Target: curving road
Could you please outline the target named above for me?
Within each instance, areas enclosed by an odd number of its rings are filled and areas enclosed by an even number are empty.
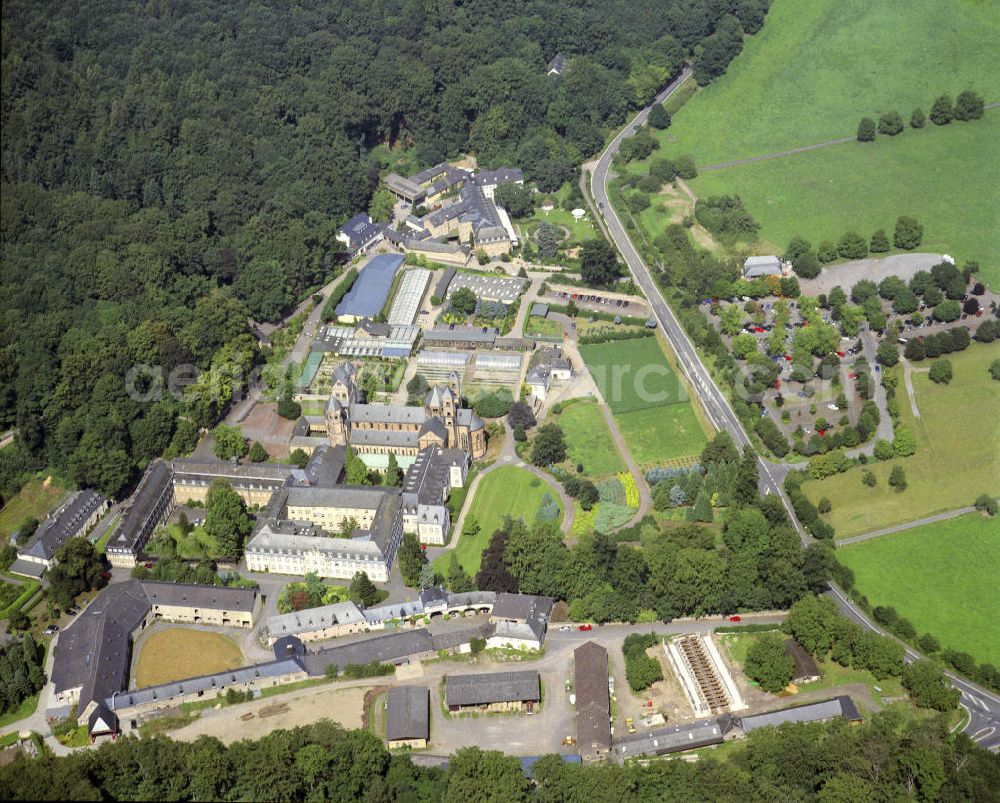
[[[724,394],[715,383],[699,357],[694,346],[661,295],[648,267],[636,250],[609,199],[608,190],[611,164],[623,141],[647,120],[651,106],[640,111],[609,144],[594,165],[590,179],[590,193],[596,206],[595,216],[620,251],[635,281],[645,293],[656,321],[676,354],[689,385],[698,396],[708,417],[717,429],[727,431],[741,448],[751,442]],[[962,704],[971,716],[964,731],[981,746],[996,752],[1000,751],[1000,698],[961,677],[948,673],[949,681],[962,693]],[[813,542],[796,518],[781,483],[789,468],[770,463],[758,457],[761,493],[779,495],[804,544]],[[846,616],[870,630],[886,635],[832,583],[829,593]],[[654,99],[653,104],[661,103],[690,76],[690,67],[686,69]],[[905,644],[905,661],[911,662],[923,657]]]

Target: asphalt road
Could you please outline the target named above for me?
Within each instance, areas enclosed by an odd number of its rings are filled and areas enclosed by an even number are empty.
[[[648,268],[633,245],[608,197],[608,186],[611,164],[623,141],[647,120],[651,106],[639,112],[612,141],[598,159],[591,174],[590,189],[593,200],[598,206],[597,216],[618,248],[635,280],[649,300],[652,312],[661,330],[675,352],[689,385],[698,396],[709,419],[717,429],[727,431],[741,448],[751,443],[724,394],[718,387],[701,361],[692,342],[662,297]],[[969,711],[970,720],[964,731],[980,745],[995,752],[1000,751],[1000,698],[949,672],[949,680],[962,694],[962,705]],[[812,541],[795,517],[781,483],[788,469],[758,458],[761,492],[766,495],[778,494],[805,545]],[[844,614],[868,629],[885,634],[838,589],[832,585],[829,593],[837,602]],[[688,78],[691,69],[686,69],[654,99],[653,103],[661,103]],[[923,657],[905,645],[907,663]]]

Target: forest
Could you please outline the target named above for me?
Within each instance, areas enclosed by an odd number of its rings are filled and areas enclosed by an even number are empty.
[[[795,724],[755,731],[723,761],[710,757],[697,761],[653,761],[647,765],[565,764],[555,755],[538,758],[527,779],[518,758],[469,746],[450,756],[447,769],[415,765],[406,752],[389,754],[377,736],[367,731],[346,731],[328,722],[273,733],[257,741],[241,741],[226,747],[215,738],[204,736],[189,744],[161,738],[123,738],[94,750],[78,751],[67,757],[19,760],[0,769],[0,794],[6,800],[310,800],[427,803],[502,803],[578,801],[633,803],[672,800],[720,803],[770,800],[872,801],[881,800],[995,800],[1000,783],[1000,760],[961,734],[949,735],[945,716],[906,721],[896,710],[888,710],[855,727],[839,720],[828,724]]]
[[[120,496],[152,457],[192,449],[199,429],[215,423],[263,356],[248,321],[274,321],[342,269],[335,229],[368,205],[381,171],[395,159],[417,168],[469,151],[486,167],[515,162],[538,184],[557,188],[607,136],[691,60],[702,84],[715,79],[763,22],[769,0],[521,0],[504,4],[480,0],[349,0],[284,4],[87,0],[75,4],[14,0],[3,4],[0,282],[0,428],[17,427],[17,443],[0,454],[0,496],[10,496],[33,471],[49,466],[76,484]],[[128,380],[133,365],[154,365],[166,377],[185,365],[181,391],[137,403],[126,393],[127,381],[142,391],[157,387],[155,376]],[[547,63],[559,51],[568,57],[564,74],[547,76]]]

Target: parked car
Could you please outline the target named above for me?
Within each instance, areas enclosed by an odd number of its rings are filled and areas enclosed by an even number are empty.
[[[58,632],[59,628],[56,624],[51,624],[46,627],[44,631],[44,635],[52,635]]]
[[[589,624],[583,624],[578,627],[578,630],[581,631],[587,632],[592,630],[593,628],[592,624],[587,623]]]
[[[564,625],[559,628],[560,633],[561,632],[566,632],[570,630],[570,626],[566,625]]]
[[[741,616],[737,615],[732,615],[728,617],[728,621],[736,623],[741,621]]]

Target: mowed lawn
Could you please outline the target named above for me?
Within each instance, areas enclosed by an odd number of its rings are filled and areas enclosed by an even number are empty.
[[[615,444],[600,407],[595,401],[582,399],[574,401],[564,408],[553,420],[562,428],[565,437],[569,462],[574,466],[582,463],[585,472],[590,478],[619,473],[626,468]]]
[[[816,246],[822,239],[836,242],[845,231],[855,230],[867,238],[879,227],[891,234],[898,215],[914,215],[925,228],[920,251],[952,254],[960,264],[971,259],[981,263],[981,275],[995,291],[1000,287],[1000,159],[995,156],[1000,140],[1000,108],[986,110],[981,120],[906,131],[894,138],[880,137],[873,143],[852,142],[802,154],[704,173],[690,183],[699,197],[726,194],[738,194],[761,227],[759,238],[780,253],[794,235],[802,235]]]
[[[135,669],[135,682],[140,687],[154,685],[240,667],[244,665],[243,655],[235,640],[223,634],[181,627],[170,627],[150,633],[142,643]]]
[[[910,619],[919,633],[930,632],[946,647],[969,652],[979,661],[1000,665],[1000,594],[995,593],[996,579],[1000,574],[1000,520],[973,514],[844,547],[837,552],[839,560],[854,571],[858,588],[873,604],[894,606],[900,614]]]
[[[494,532],[501,527],[504,517],[521,518],[529,525],[533,525],[544,495],[547,491],[560,507],[560,514],[555,521],[561,525],[563,511],[557,491],[546,482],[526,469],[514,466],[503,466],[483,476],[469,505],[467,516],[474,515],[480,525],[480,532],[474,537],[461,536],[457,531],[454,536],[459,539],[455,551],[459,561],[469,574],[474,576],[479,569],[482,554]],[[435,559],[435,566],[442,575],[447,573],[450,555],[446,553]]]
[[[927,112],[937,96],[947,93],[954,97],[966,88],[978,91],[988,102],[1000,99],[1000,4],[986,0],[809,0],[774,0],[761,31],[745,40],[744,50],[729,67],[726,75],[697,94],[678,113],[663,137],[668,155],[691,153],[699,166],[770,153],[855,134],[859,118],[897,109],[907,119],[916,106]],[[875,174],[869,187],[878,186]]]
[[[955,375],[950,385],[938,385],[931,382],[926,371],[912,375],[920,418],[912,416],[901,373],[898,392],[901,424],[915,432],[919,449],[915,456],[867,465],[877,478],[877,487],[869,488],[862,484],[862,466],[824,480],[805,482],[802,489],[814,503],[824,496],[832,502],[832,512],[827,516],[839,539],[914,520],[937,513],[969,505],[982,493],[1000,494],[1000,384],[990,378],[988,368],[991,361],[1000,357],[999,341],[988,345],[973,343],[966,351],[948,356]],[[899,494],[886,483],[891,469],[897,464],[903,467],[909,487]],[[917,364],[922,368],[929,368],[930,360]]]
[[[40,521],[44,520],[47,514],[62,501],[68,492],[54,476],[48,479],[36,478],[26,483],[19,493],[8,500],[0,512],[0,538],[6,539],[15,532],[26,518],[33,517]]]
[[[683,386],[664,356],[657,337],[580,346],[580,351],[594,380],[613,413],[632,457],[641,465],[653,465],[674,458],[699,453],[706,442],[706,435],[697,418]]]

